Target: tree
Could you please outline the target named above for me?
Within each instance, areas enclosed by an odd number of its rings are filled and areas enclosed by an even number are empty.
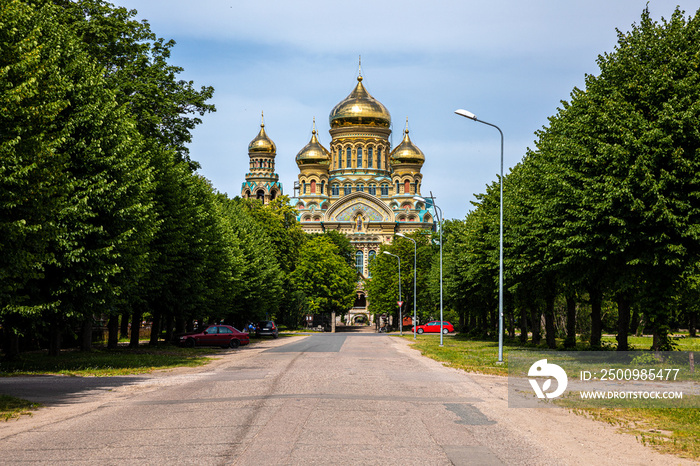
[[[296,289],[303,293],[308,311],[313,314],[328,313],[342,313],[352,306],[355,298],[356,272],[339,253],[338,249],[327,237],[319,236],[308,240],[302,247],[299,264],[291,276],[291,280]]]
[[[122,284],[116,277],[122,272],[137,273],[145,259],[145,244],[149,239],[151,177],[146,165],[137,155],[140,147],[140,138],[123,107],[117,103],[112,92],[105,87],[101,71],[82,50],[78,41],[55,21],[58,9],[48,3],[36,11],[14,2],[7,10],[14,18],[17,28],[8,28],[12,33],[9,43],[19,41],[29,45],[39,59],[24,70],[33,70],[46,57],[49,71],[32,77],[48,77],[48,82],[38,82],[51,90],[48,94],[39,93],[40,104],[56,106],[42,109],[43,126],[26,126],[28,122],[39,123],[37,119],[24,121],[25,129],[14,126],[9,139],[20,143],[25,132],[28,136],[42,134],[36,141],[47,141],[41,157],[55,158],[63,163],[56,168],[63,185],[60,189],[59,203],[49,202],[49,206],[58,207],[47,217],[42,218],[51,234],[43,247],[51,259],[33,269],[38,272],[29,281],[19,280],[34,303],[38,303],[48,315],[47,321],[59,324],[69,318],[85,322],[83,348],[88,349],[93,314],[99,309],[109,309],[115,304]],[[33,190],[52,190],[56,187],[42,179],[38,186],[22,186],[23,196],[31,196]],[[9,90],[17,82],[33,86],[25,75],[3,87]],[[22,119],[26,112],[16,105],[9,117]],[[20,95],[29,90],[21,85],[13,90]],[[50,95],[52,99],[40,101]]]
[[[700,237],[699,168],[700,135],[696,124],[700,111],[700,77],[697,63],[700,23],[699,15],[686,19],[678,8],[669,21],[653,22],[645,9],[640,22],[627,33],[618,32],[618,44],[614,52],[599,57],[600,76],[586,76],[586,91],[574,89],[570,103],[564,102],[557,116],[550,118],[550,126],[540,133],[537,146],[545,179],[553,184],[548,193],[556,209],[558,228],[551,231],[550,240],[563,249],[562,265],[584,272],[592,306],[593,330],[591,344],[595,347],[600,341],[600,306],[606,287],[611,289],[620,303],[628,303],[633,296],[646,303],[645,312],[655,336],[654,348],[668,348],[669,299],[688,261],[695,262]],[[623,319],[627,320],[629,306],[623,305]],[[626,338],[627,329],[622,324],[619,332]]]
[[[191,131],[202,122],[199,116],[215,111],[214,105],[207,103],[214,91],[212,87],[202,87],[197,91],[192,81],[177,80],[177,76],[184,70],[168,63],[175,41],[158,38],[151,30],[148,21],[134,21],[137,11],[116,6],[103,0],[32,0],[39,3],[54,3],[62,9],[58,19],[77,35],[89,55],[103,67],[107,85],[115,91],[120,103],[126,104],[137,123],[138,131],[147,139],[176,154],[178,160],[186,162],[192,170],[200,167],[198,163],[190,159],[187,145],[192,139]]]

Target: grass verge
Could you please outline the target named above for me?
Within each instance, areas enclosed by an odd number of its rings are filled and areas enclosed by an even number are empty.
[[[7,421],[18,418],[23,415],[32,415],[31,411],[39,408],[42,404],[32,402],[6,395],[0,395],[0,419]]]
[[[162,369],[169,369],[179,367],[193,367],[207,364],[219,350],[215,348],[182,348],[171,346],[158,347],[121,348],[113,349],[97,349],[90,352],[62,351],[59,357],[50,357],[45,352],[23,353],[20,360],[0,363],[0,376],[39,375],[96,376],[115,376],[140,374]],[[23,415],[31,415],[31,411],[40,408],[40,404],[5,395],[0,395],[0,418],[6,421],[18,418]]]
[[[696,460],[700,460],[700,410],[694,409],[594,408],[571,408],[572,412],[615,426],[623,432],[635,435],[638,441],[659,451]],[[452,367],[472,372],[503,376],[508,376],[507,347],[504,353],[504,365],[497,364],[498,342],[470,339],[461,335],[446,335],[443,339],[443,347],[439,347],[440,335],[420,335],[412,346],[424,355]],[[700,338],[680,338],[676,340],[678,351],[700,351]],[[651,346],[651,337],[634,337],[630,342],[634,348],[646,349]],[[504,346],[512,348],[524,347],[535,348],[532,344],[520,345],[516,342],[508,341]],[[538,350],[546,350],[546,346],[538,346]],[[412,335],[403,338],[413,339]]]
[[[50,374],[76,376],[115,376],[141,374],[156,370],[187,366],[188,367],[200,366],[209,362],[210,356],[217,353],[220,349],[198,348],[181,348],[173,346],[157,347],[122,348],[110,349],[97,349],[89,352],[71,351],[62,351],[59,357],[50,357],[45,352],[23,353],[18,361],[0,362],[0,376],[31,375]]]

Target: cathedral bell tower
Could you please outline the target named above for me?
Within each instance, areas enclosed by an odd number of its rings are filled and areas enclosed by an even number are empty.
[[[260,130],[258,134],[251,142],[248,147],[248,155],[250,159],[249,171],[245,176],[246,181],[242,184],[241,197],[246,198],[254,198],[260,200],[265,204],[267,204],[278,196],[283,194],[282,186],[279,182],[279,175],[275,173],[275,167],[276,147],[274,143],[267,135],[265,131],[264,116],[261,116],[261,121]]]

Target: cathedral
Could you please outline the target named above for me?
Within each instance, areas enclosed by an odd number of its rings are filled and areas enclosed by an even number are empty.
[[[411,140],[406,126],[402,141],[392,150],[390,140],[392,128],[390,113],[384,105],[372,97],[365,87],[360,72],[356,85],[350,94],[331,110],[329,118],[331,142],[328,150],[319,141],[314,123],[311,139],[296,155],[299,174],[291,202],[297,209],[299,222],[307,233],[322,233],[329,230],[335,230],[346,235],[356,250],[355,263],[358,274],[357,298],[352,309],[348,310],[346,323],[367,322],[370,318],[367,308],[368,299],[363,288],[364,278],[370,278],[368,264],[378,252],[381,244],[390,243],[396,233],[409,233],[419,229],[433,229],[432,205],[415,198],[421,196],[422,175],[421,170],[426,156]],[[241,195],[247,198],[254,197],[266,203],[282,194],[282,187],[274,170],[276,146],[266,134],[263,121],[259,134],[249,145],[250,170],[242,187]]]

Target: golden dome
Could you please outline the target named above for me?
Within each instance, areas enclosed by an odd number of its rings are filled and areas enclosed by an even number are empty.
[[[385,106],[371,96],[362,84],[362,76],[357,77],[358,83],[354,90],[342,101],[334,107],[330,114],[329,119],[331,128],[335,128],[352,125],[364,125],[384,127],[390,127],[391,123],[391,117],[389,112]]]
[[[390,157],[391,163],[403,163],[418,164],[422,165],[425,161],[425,157],[422,151],[416,146],[412,142],[409,137],[409,131],[407,127],[404,131],[404,138],[400,144],[391,152]]]
[[[314,124],[314,128],[312,132],[312,137],[310,141],[296,156],[296,161],[298,165],[317,164],[330,164],[330,152],[322,146],[318,140],[316,135],[315,122]]]
[[[267,154],[276,154],[276,147],[273,141],[269,138],[265,132],[264,127],[264,119],[263,119],[260,126],[261,128],[259,133],[256,138],[251,141],[248,147],[249,153],[260,154],[260,153]]]

